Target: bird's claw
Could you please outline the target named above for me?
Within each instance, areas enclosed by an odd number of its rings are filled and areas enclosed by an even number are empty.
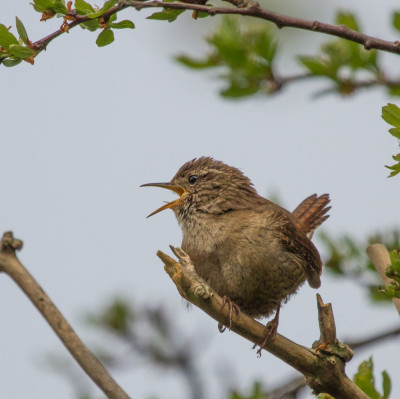
[[[230,331],[232,324],[232,315],[234,310],[236,314],[238,317],[240,313],[240,309],[238,305],[225,295],[223,298],[223,300],[221,308],[222,310],[227,303],[229,307],[229,325],[228,327]],[[219,323],[218,326],[220,333],[223,333],[226,329],[226,327],[221,323]]]

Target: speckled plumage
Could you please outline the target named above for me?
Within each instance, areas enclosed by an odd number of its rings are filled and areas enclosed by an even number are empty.
[[[300,205],[293,214],[258,194],[250,181],[240,170],[208,157],[202,157],[188,162],[181,167],[168,185],[183,187],[184,193],[172,208],[183,231],[182,249],[189,255],[198,274],[221,296],[226,296],[240,307],[242,311],[253,317],[262,317],[271,315],[281,303],[287,301],[307,279],[313,288],[320,287],[321,260],[318,252],[306,234],[313,230],[327,218],[325,205],[330,201],[328,196],[311,196]],[[189,182],[189,176],[198,177],[194,183]]]

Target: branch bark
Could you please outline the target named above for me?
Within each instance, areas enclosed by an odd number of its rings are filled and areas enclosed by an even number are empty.
[[[351,358],[351,351],[348,347],[337,341],[332,311],[330,305],[325,305],[319,297],[321,337],[328,337],[332,342],[318,342],[315,349],[309,349],[293,342],[278,333],[274,342],[266,342],[263,348],[279,358],[297,370],[305,376],[308,385],[317,393],[328,393],[338,399],[368,399],[367,395],[356,386],[346,375],[344,371],[345,363]],[[164,268],[175,284],[180,294],[186,299],[201,309],[217,321],[226,325],[231,325],[231,330],[258,346],[263,344],[265,337],[265,326],[244,314],[232,312],[230,321],[229,307],[223,305],[223,300],[196,274],[190,259],[181,249],[170,247],[178,258],[179,263],[159,250],[157,254],[164,264]]]
[[[383,244],[373,244],[368,246],[366,250],[367,254],[371,261],[374,265],[384,284],[386,286],[392,282],[393,280],[386,276],[386,269],[391,263],[389,252]],[[393,302],[396,307],[399,314],[400,314],[400,298],[392,298]]]
[[[146,8],[164,8],[173,9],[192,10],[196,12],[203,12],[210,15],[227,14],[249,16],[268,21],[275,24],[279,28],[289,27],[321,33],[337,37],[361,44],[367,50],[375,49],[396,54],[400,54],[400,41],[390,41],[381,39],[355,31],[343,25],[334,25],[312,20],[302,19],[276,13],[261,7],[258,2],[249,0],[227,0],[234,7],[217,7],[198,4],[200,0],[189,0],[181,2],[146,1],[130,0],[121,0],[117,5],[104,12],[99,18],[108,19],[111,15],[130,7],[140,10]],[[30,46],[39,52],[44,50],[53,39],[82,23],[91,19],[87,16],[82,16],[72,12],[66,15],[75,20],[66,24],[67,28],[63,27],[52,33],[44,38],[37,41]]]
[[[0,243],[0,271],[9,275],[28,297],[36,307],[63,343],[74,358],[86,373],[104,393],[109,399],[129,399],[129,397],[115,381],[93,353],[87,348],[51,300],[36,281],[24,267],[16,256],[15,251],[22,248],[22,241],[14,239],[11,232],[5,232]]]

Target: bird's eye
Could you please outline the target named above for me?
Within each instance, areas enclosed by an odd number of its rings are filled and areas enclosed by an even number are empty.
[[[196,175],[190,175],[188,179],[189,183],[192,185],[194,185],[198,179],[198,176]]]

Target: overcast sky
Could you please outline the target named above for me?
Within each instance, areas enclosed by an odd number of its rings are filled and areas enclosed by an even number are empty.
[[[173,61],[172,56],[180,53],[201,54],[207,49],[202,38],[219,18],[193,21],[188,13],[172,24],[143,19],[149,13],[127,10],[124,15],[135,20],[136,30],[116,31],[116,43],[100,50],[95,44],[96,35],[77,28],[57,39],[37,58],[34,66],[24,63],[14,68],[0,67],[1,96],[0,101],[1,128],[0,141],[1,211],[0,224],[3,231],[11,229],[25,244],[20,258],[89,346],[96,338],[82,321],[84,312],[98,309],[117,293],[139,304],[163,303],[189,336],[196,334],[206,340],[199,357],[211,399],[222,398],[218,377],[220,363],[230,363],[229,375],[239,389],[248,389],[256,378],[269,387],[296,373],[266,352],[259,361],[248,342],[232,333],[218,334],[216,323],[197,309],[186,311],[176,290],[155,254],[157,250],[169,251],[169,244],[180,245],[181,232],[172,212],[167,211],[146,220],[148,214],[173,196],[161,190],[138,187],[142,183],[169,180],[184,161],[206,154],[242,169],[263,196],[276,191],[290,211],[309,194],[330,192],[332,200],[331,216],[324,228],[335,235],[349,233],[361,239],[373,231],[399,227],[399,178],[387,179],[388,171],[384,167],[398,149],[380,115],[382,105],[400,100],[390,98],[380,89],[362,92],[348,99],[328,95],[315,101],[311,94],[325,86],[318,82],[295,84],[277,96],[237,102],[222,100],[217,94],[221,84],[214,73],[198,73],[186,70]],[[0,276],[0,354],[0,398],[73,398],[74,392],[69,381],[45,367],[47,353],[69,356],[50,329],[16,286],[5,276]],[[369,303],[364,292],[355,283],[336,280],[325,274],[320,292],[324,300],[333,304],[339,339],[358,339],[398,324],[398,316],[391,306],[381,307]],[[151,394],[164,399],[184,399],[187,394],[181,380],[168,373],[137,364],[133,369],[113,373],[127,392],[135,398],[148,398]],[[279,332],[308,347],[319,337],[314,290],[306,286],[282,310]],[[39,16],[26,1],[4,1],[0,2],[0,23],[15,26],[15,14],[24,22],[31,40],[37,40],[58,28],[60,20],[39,23]],[[377,377],[385,367],[394,380],[393,398],[400,396],[400,383],[397,378],[398,339],[359,353],[346,369],[351,377],[361,361],[374,356]],[[397,37],[387,26],[395,1],[386,1],[377,7],[375,1],[352,1],[354,9],[359,5],[365,33],[393,40]],[[296,70],[289,54],[314,54],[320,41],[329,39],[321,35],[285,29],[279,33],[284,48],[280,64],[288,74]],[[336,8],[348,6],[346,1],[326,2],[312,0],[304,8],[295,1],[282,2],[284,10],[294,15],[331,22]],[[386,55],[385,60],[394,72],[400,63],[394,55]]]

